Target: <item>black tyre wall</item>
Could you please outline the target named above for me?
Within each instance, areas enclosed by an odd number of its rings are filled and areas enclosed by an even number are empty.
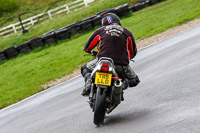
[[[31,47],[29,46],[27,42],[25,43],[20,45],[16,47],[17,51],[20,53],[27,53],[31,51]]]
[[[151,3],[143,2],[141,3],[139,3],[132,6],[130,8],[131,11],[134,12],[138,11],[144,8],[150,4]]]
[[[118,16],[121,17],[129,15],[131,12],[131,10],[129,9],[127,10],[126,10],[120,13],[118,13]]]
[[[39,47],[43,47],[44,45],[44,44],[41,37],[38,37],[34,38],[27,42],[28,44],[31,48],[32,49],[38,48]]]
[[[52,31],[51,31],[45,34],[44,35],[42,38],[44,44],[47,45],[45,44],[49,45],[57,43],[57,40],[56,35],[54,30]]]
[[[144,8],[148,6],[150,6],[150,0],[146,0],[145,2],[142,2],[143,6],[144,6]]]
[[[122,17],[131,13],[130,9],[129,8],[128,4],[125,4],[115,7],[116,14],[120,17]]]
[[[97,26],[102,25],[101,21],[102,17],[98,15],[99,16],[94,17],[91,21],[91,22],[94,27]]]
[[[62,40],[67,39],[71,37],[71,35],[68,29],[64,28],[63,28],[61,29],[60,29],[56,31],[55,32],[57,40]]]
[[[158,3],[160,1],[158,0],[150,0],[150,4],[152,5]]]
[[[48,32],[42,35],[45,36],[51,34],[55,32],[55,30],[52,30]]]
[[[67,27],[67,28],[69,31],[71,35],[76,34],[82,33],[81,32],[81,28],[79,24],[77,23],[73,23],[75,24],[72,24],[68,26]]]
[[[94,28],[90,20],[84,20],[78,24],[80,25],[82,31],[88,31],[93,29]]]
[[[5,55],[1,50],[0,52],[0,61],[3,61],[7,59]]]
[[[13,46],[11,47],[10,47],[4,50],[3,52],[8,59],[15,57],[17,57],[18,53],[17,49],[15,49],[17,48]]]

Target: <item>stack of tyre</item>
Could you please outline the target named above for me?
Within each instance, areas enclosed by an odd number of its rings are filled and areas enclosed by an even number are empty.
[[[151,5],[150,0],[145,0],[141,1],[141,2],[134,5],[130,7],[130,10],[133,12],[139,11],[140,10],[150,5],[150,3]]]
[[[55,30],[55,35],[58,41],[59,40],[69,39],[71,36],[70,32],[67,28],[63,27],[65,28],[61,28],[56,31]]]
[[[5,55],[1,50],[0,52],[0,61],[3,61],[7,59]]]
[[[18,52],[15,46],[11,46],[13,47],[10,47],[4,50],[3,52],[6,58],[9,59],[15,57],[17,57],[18,53]]]
[[[32,50],[30,46],[29,46],[27,42],[25,43],[24,43],[16,47],[17,51],[20,53],[27,53]]]
[[[127,15],[131,13],[131,11],[128,4],[123,4],[125,5],[121,5],[115,8],[116,14],[120,17],[126,16]]]

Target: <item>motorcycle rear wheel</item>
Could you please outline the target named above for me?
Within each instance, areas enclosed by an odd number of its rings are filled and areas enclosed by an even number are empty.
[[[105,97],[106,99],[106,95],[105,91],[107,90],[103,89],[103,90],[99,88],[97,88],[97,91],[95,101],[94,112],[94,116],[93,123],[98,126],[99,126],[104,123],[104,119],[106,110],[106,102]]]

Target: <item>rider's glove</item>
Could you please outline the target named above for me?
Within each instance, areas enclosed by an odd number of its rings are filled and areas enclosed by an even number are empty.
[[[91,52],[93,56],[97,56],[98,52],[99,51],[93,50]]]

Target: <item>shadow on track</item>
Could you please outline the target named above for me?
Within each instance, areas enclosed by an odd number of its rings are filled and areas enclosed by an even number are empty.
[[[111,115],[106,116],[105,121],[104,126],[109,126],[119,124],[125,124],[131,122],[137,121],[141,121],[147,118],[149,113],[150,113],[150,111],[145,109],[143,110],[132,110],[127,112],[121,113],[119,113]]]

